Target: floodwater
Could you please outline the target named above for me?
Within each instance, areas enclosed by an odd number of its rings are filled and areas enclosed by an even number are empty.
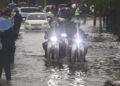
[[[44,52],[42,48],[42,44],[44,41],[44,33],[39,31],[22,31],[21,34],[20,38],[17,40],[16,45],[17,46],[15,58],[15,65],[12,66],[12,78],[11,82],[7,82],[6,83],[4,73],[3,76],[3,80],[0,80],[0,86],[104,86],[104,82],[107,80],[116,80],[120,79],[120,58],[119,51],[120,51],[118,47],[119,47],[119,43],[107,41],[92,42],[88,42],[89,48],[87,56],[86,55],[87,62],[78,64],[71,64],[68,62],[61,61],[60,63],[55,62],[51,62],[49,65],[48,63],[45,59],[43,55],[44,55]]]

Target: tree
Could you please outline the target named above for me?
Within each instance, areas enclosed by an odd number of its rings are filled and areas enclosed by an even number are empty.
[[[117,30],[117,34],[119,38],[118,37],[118,41],[120,41],[120,8],[119,10],[120,6],[120,0],[111,0],[111,6],[115,11],[116,16],[115,14],[115,20],[116,24],[115,27]]]
[[[104,13],[108,8],[110,5],[110,0],[79,0],[79,3],[87,3],[87,4],[89,7],[93,5],[94,6],[94,10],[93,15],[94,15],[93,20],[93,25],[96,26],[96,17],[99,17],[99,27],[100,25],[99,30],[100,34],[102,31],[102,18],[104,17]]]
[[[9,0],[0,0],[0,8],[2,8],[6,6],[7,6],[7,5],[9,2]]]

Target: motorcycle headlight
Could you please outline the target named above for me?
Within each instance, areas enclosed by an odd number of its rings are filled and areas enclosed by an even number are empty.
[[[51,39],[50,40],[54,42],[56,42],[58,40],[57,37],[51,37]]]
[[[75,38],[75,43],[81,43],[83,41],[79,38],[77,38],[76,40]]]
[[[66,33],[62,33],[61,36],[62,37],[67,37],[67,34]]]

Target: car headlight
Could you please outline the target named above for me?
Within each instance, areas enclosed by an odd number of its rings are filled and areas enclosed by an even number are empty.
[[[57,37],[53,36],[55,37],[51,37],[50,40],[54,42],[56,42],[58,40]]]
[[[67,34],[66,33],[62,33],[61,36],[62,37],[67,37]]]

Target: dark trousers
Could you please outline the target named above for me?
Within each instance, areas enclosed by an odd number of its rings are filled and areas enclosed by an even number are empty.
[[[15,50],[16,48],[15,43],[13,43],[10,48],[10,60],[11,64],[14,64],[15,62]]]
[[[5,48],[3,48],[3,50],[0,52],[0,78],[2,77],[2,73],[4,69],[5,75],[7,80],[11,80],[11,68],[10,68],[11,65],[10,65],[10,52],[8,50],[5,50],[8,49],[7,45],[6,45],[6,49]],[[4,46],[3,47],[4,47]]]
[[[17,36],[18,39],[20,29],[21,23],[18,23],[14,25],[14,28],[16,32]]]
[[[45,57],[47,53],[47,44],[49,43],[45,42],[42,44],[42,45],[45,52]]]
[[[3,69],[4,69],[6,78],[7,80],[11,80],[11,73],[10,68],[10,64],[0,64],[0,77],[1,79]]]

